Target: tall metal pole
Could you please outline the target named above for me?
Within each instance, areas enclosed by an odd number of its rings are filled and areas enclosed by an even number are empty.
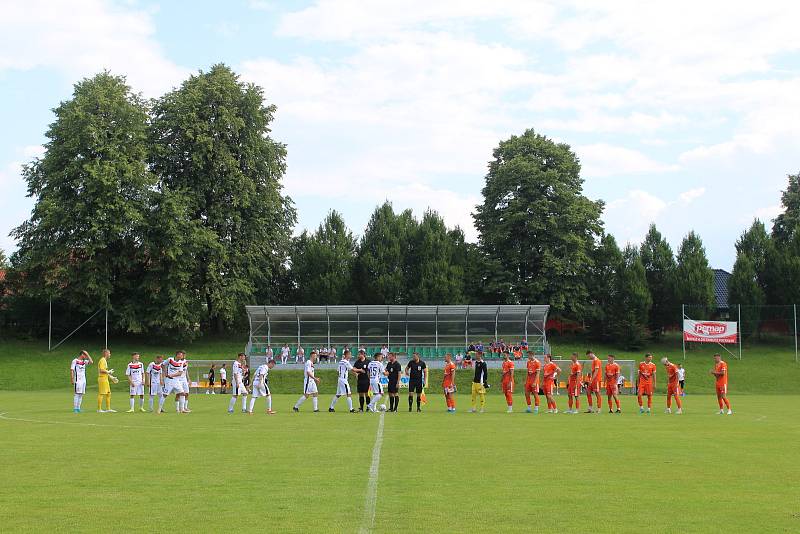
[[[52,297],[49,301],[49,309],[48,332],[48,351],[52,350],[51,349],[52,324]]]
[[[742,334],[741,311],[741,306],[742,305],[738,304],[738,328],[739,350],[739,360],[743,359],[742,358]]]
[[[794,327],[795,349],[795,358],[796,364],[798,361],[798,347],[797,324],[797,305],[795,304],[793,305],[794,315]]]
[[[435,347],[438,351],[439,344],[438,343],[438,323],[439,311],[439,307],[437,304],[436,308],[435,317]]]
[[[685,332],[684,321],[686,317],[685,314],[685,304],[682,304],[682,316],[680,324],[681,329],[682,341],[683,359],[686,360],[686,351],[685,336]]]
[[[326,304],[326,311],[327,331],[327,347],[331,349],[330,328],[330,319],[329,314],[328,307]]]
[[[356,306],[357,320],[357,350],[360,349],[360,311],[358,306]]]
[[[108,306],[109,302],[108,300],[108,296],[107,294],[107,299],[105,311],[105,347],[104,347],[107,351],[108,347]]]

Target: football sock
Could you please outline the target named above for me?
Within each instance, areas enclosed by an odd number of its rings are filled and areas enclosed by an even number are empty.
[[[365,401],[365,397],[363,396],[359,396],[359,405],[361,410],[365,409],[364,408]]]
[[[132,397],[130,399],[130,410],[133,410],[134,408],[135,403],[135,399],[136,398]]]
[[[580,409],[580,402],[579,397],[575,397],[575,409],[578,410]]]
[[[306,398],[303,394],[298,400],[294,406],[296,408],[298,408],[305,402]]]
[[[267,410],[272,410],[272,400],[271,395],[266,396]]]
[[[247,395],[243,395],[241,396],[242,402],[242,409],[244,409],[246,408],[247,400]]]
[[[540,404],[539,396],[538,395],[534,395],[534,406],[538,408]]]
[[[679,396],[677,394],[675,397],[676,404],[679,410],[682,409],[682,402]]]
[[[667,399],[667,407],[668,409],[671,408],[671,396],[668,396]]]
[[[417,395],[416,400],[416,406],[418,410],[421,408],[421,396],[419,395]]]
[[[598,411],[599,411],[602,406],[602,401],[601,397],[598,392],[598,394],[596,394],[596,403]]]
[[[184,397],[183,405],[184,409],[187,409],[188,411],[189,405],[189,397],[187,396]]]
[[[158,406],[159,412],[162,411],[164,403],[166,398],[165,396],[161,396],[160,398],[159,396],[159,401]]]
[[[652,408],[652,396],[650,396],[649,395],[647,404],[648,408]]]
[[[329,409],[333,409],[335,405],[338,400],[338,396],[334,396],[331,401],[330,404]]]
[[[642,395],[640,393],[637,397],[639,407],[641,408],[643,405],[642,399]]]
[[[351,397],[347,397],[347,402],[348,410],[353,410],[353,402]]]
[[[526,391],[525,393],[525,397],[527,406],[531,407],[531,396],[530,392]]]
[[[615,402],[617,410],[618,409],[620,409],[620,402],[618,398],[615,398]]]
[[[236,401],[237,400],[236,397],[231,397],[229,404],[229,409],[227,410],[231,411],[234,409]]]
[[[251,397],[250,402],[249,411],[253,411],[255,405],[256,399],[256,397]]]
[[[73,403],[73,408],[75,409],[79,409],[80,407],[80,399],[81,395],[79,394],[74,394]]]
[[[588,394],[587,397],[588,405],[591,409],[593,406],[593,400],[591,394]]]
[[[722,398],[718,398],[718,402],[720,410],[721,409],[723,409],[723,402]]]
[[[409,411],[411,411],[413,406],[413,397],[414,396],[410,395],[408,397],[408,403]]]
[[[726,398],[724,398],[724,403],[726,406],[729,411],[731,408],[731,406],[729,400]]]
[[[312,402],[313,408],[315,411],[318,410],[318,397],[314,396],[316,397],[312,397]]]
[[[98,411],[101,410],[102,410],[102,404],[103,396],[102,394],[98,394],[97,401],[98,407]]]

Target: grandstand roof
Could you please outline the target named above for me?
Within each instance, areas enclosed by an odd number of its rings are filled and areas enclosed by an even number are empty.
[[[354,317],[359,316],[385,316],[401,318],[411,318],[415,316],[465,316],[498,317],[502,319],[523,318],[528,317],[529,322],[545,322],[549,309],[549,305],[339,305],[317,306],[268,306],[248,305],[246,310],[251,320],[281,319],[325,316],[329,317],[344,316]]]

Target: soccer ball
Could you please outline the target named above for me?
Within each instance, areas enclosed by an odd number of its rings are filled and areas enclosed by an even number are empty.
[[[381,404],[380,406],[379,404],[379,410],[383,412],[384,412],[388,409],[387,408],[385,404]]]

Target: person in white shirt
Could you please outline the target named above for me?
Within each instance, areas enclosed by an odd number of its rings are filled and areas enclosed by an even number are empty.
[[[378,405],[378,403],[383,395],[383,387],[380,382],[381,376],[385,376],[389,374],[385,371],[382,361],[383,359],[383,353],[376,353],[373,360],[367,365],[367,371],[373,395],[371,402],[367,407],[367,412],[375,412]]]
[[[389,350],[388,346],[387,345],[383,345],[380,351],[380,352],[384,358],[388,356]]]
[[[135,397],[139,395],[140,403],[139,401],[140,411],[145,412],[144,405],[144,367],[140,360],[140,354],[136,352],[132,354],[132,360],[127,366],[125,373],[129,383],[130,397],[130,408],[127,413],[134,413]]]
[[[318,413],[318,385],[320,381],[319,377],[315,377],[315,371],[314,366],[317,361],[317,353],[313,350],[309,358],[304,367],[304,382],[303,393],[296,403],[293,407],[293,412],[299,412],[299,408],[307,398],[312,397],[313,411]]]
[[[86,365],[94,363],[87,351],[82,350],[77,358],[73,359],[70,366],[71,382],[73,389],[73,413],[80,413],[82,402],[86,389]]]
[[[239,353],[236,360],[233,362],[232,369],[233,376],[232,383],[232,396],[229,404],[228,413],[233,413],[236,401],[239,396],[242,396],[241,404],[243,413],[247,412],[247,401],[248,391],[243,382],[243,367],[245,364],[246,355],[243,353]]]
[[[227,372],[226,365],[224,362],[219,369],[220,383],[220,394],[227,394],[227,388],[228,384],[227,379]]]
[[[149,389],[149,408],[151,412],[154,410],[154,401],[155,397],[161,398],[163,391],[163,355],[157,355],[154,362],[150,362],[146,370],[145,377],[147,385]]]
[[[265,355],[268,361],[274,358],[274,352],[271,346],[272,345],[268,345],[266,350]]]
[[[254,407],[258,397],[266,397],[266,413],[271,415],[275,413],[272,409],[272,404],[271,393],[269,389],[268,376],[270,370],[275,366],[275,361],[271,359],[264,364],[258,367],[253,378],[252,385],[252,394],[249,407],[249,414],[253,414]]]
[[[190,383],[188,370],[189,364],[184,351],[179,351],[184,367],[184,372],[181,378],[184,384],[185,391],[184,396],[184,410],[186,414],[192,411],[189,408]]]
[[[333,363],[336,363],[338,355],[337,353],[337,349],[335,347],[331,347],[329,350],[329,361]]]
[[[305,363],[305,353],[303,347],[300,345],[298,345],[296,351],[295,359],[295,363]]]
[[[284,344],[282,348],[281,349],[281,363],[283,364],[287,364],[290,351],[288,344]]]
[[[685,397],[685,375],[686,371],[680,363],[676,365],[678,366],[677,373],[677,377],[679,382],[680,388],[680,395]]]
[[[164,377],[164,387],[162,395],[159,401],[159,405],[157,413],[163,413],[163,406],[166,399],[175,391],[176,396],[176,410],[179,414],[184,412],[184,396],[185,388],[183,380],[181,379],[184,372],[184,365],[182,360],[180,360],[180,351],[178,351],[175,357],[170,357],[166,363],[166,373]]]
[[[335,412],[335,405],[340,397],[344,395],[347,397],[347,405],[350,413],[355,413],[352,402],[351,390],[348,379],[349,373],[357,375],[366,371],[362,369],[355,369],[350,361],[351,357],[351,353],[349,349],[345,349],[343,353],[343,358],[339,363],[337,368],[338,376],[337,391],[330,404],[328,412]]]

